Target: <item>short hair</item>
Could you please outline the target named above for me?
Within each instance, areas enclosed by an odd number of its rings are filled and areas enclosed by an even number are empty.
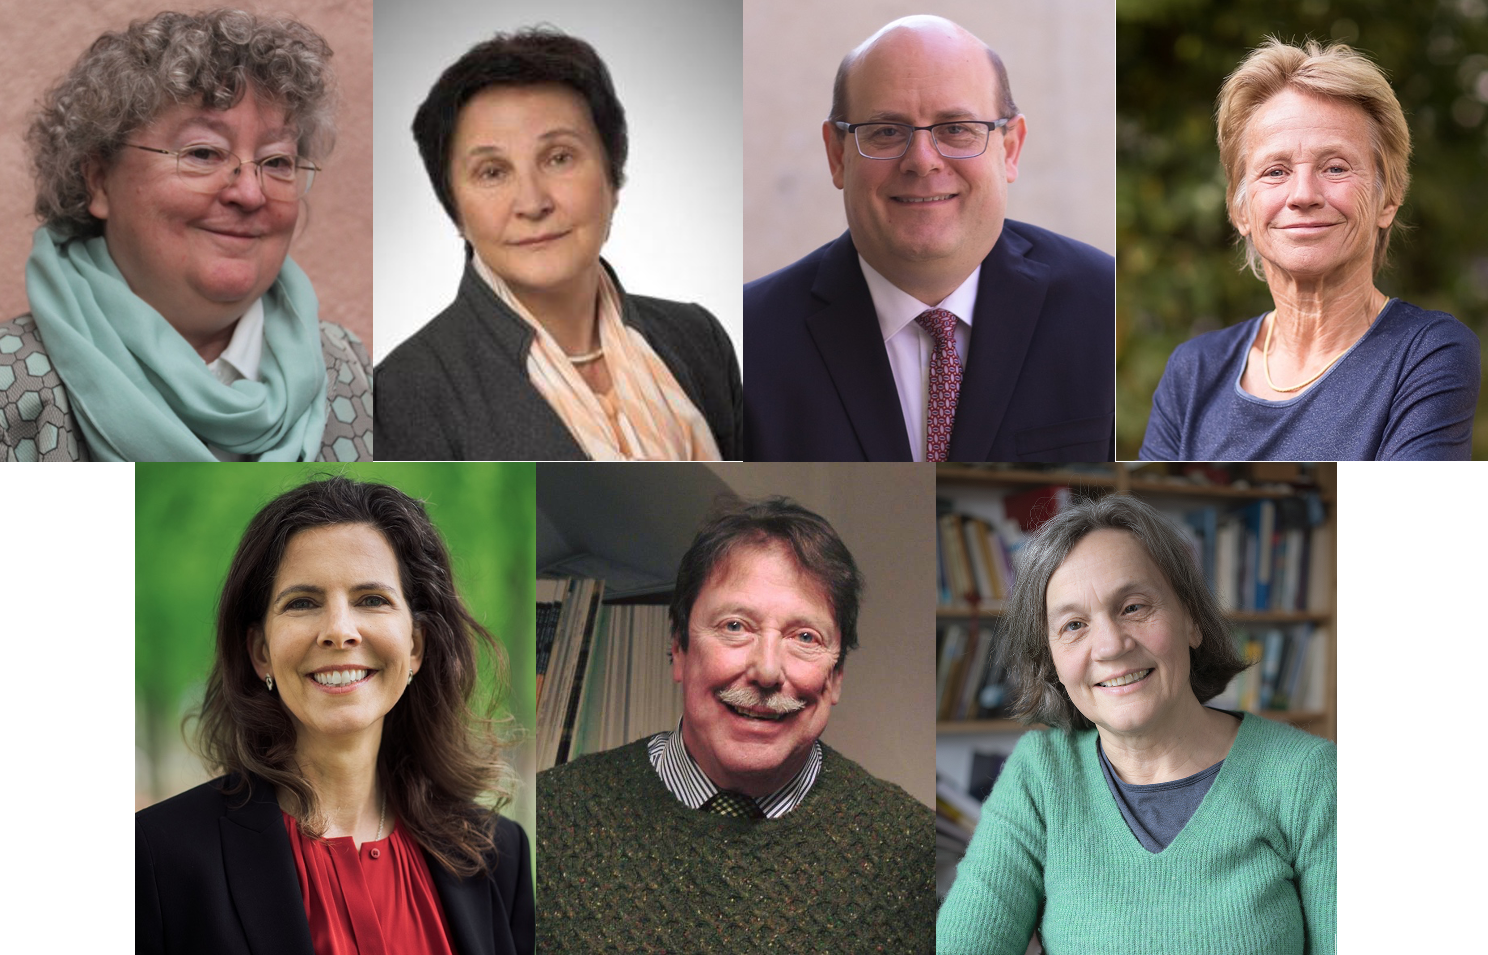
[[[1030,537],[1019,554],[1017,575],[1002,621],[1002,657],[1011,683],[1011,714],[1025,723],[1040,722],[1067,730],[1090,729],[1094,724],[1074,706],[1058,677],[1050,648],[1046,597],[1048,582],[1080,541],[1096,530],[1111,529],[1127,532],[1139,543],[1164,576],[1201,635],[1200,646],[1190,649],[1190,686],[1201,704],[1220,694],[1234,676],[1247,667],[1238,654],[1219,604],[1203,577],[1182,535],[1162,514],[1148,504],[1124,494],[1112,494],[1098,500],[1075,499]]]
[[[466,608],[455,590],[449,553],[421,503],[392,486],[324,475],[272,499],[250,520],[231,563],[218,606],[216,652],[200,713],[197,744],[210,768],[239,775],[231,791],[243,789],[252,773],[284,792],[302,830],[318,837],[326,826],[314,791],[294,761],[296,724],[278,694],[268,691],[254,670],[248,649],[250,628],[263,626],[276,576],[291,538],[304,530],[341,525],[367,525],[382,533],[397,557],[401,587],[425,644],[418,674],[386,717],[377,767],[386,787],[388,804],[418,842],[450,870],[466,876],[486,870],[493,851],[494,810],[477,804],[476,798],[494,796],[497,809],[511,798],[496,720],[490,717],[506,687],[507,663],[503,648]],[[494,672],[495,696],[483,716],[471,708],[477,684],[477,643],[485,643]]]
[[[851,70],[861,55],[860,48],[848,52],[841,61],[834,79],[829,122],[849,122],[847,115],[848,108],[846,89],[847,80]],[[1013,98],[1005,65],[1001,58],[991,47],[984,45],[994,72],[1000,94],[1000,118],[1012,118],[1018,115],[1018,109]],[[840,136],[845,131],[834,127]]]
[[[1227,179],[1226,206],[1231,222],[1249,194],[1245,167],[1247,131],[1255,112],[1274,96],[1287,90],[1353,103],[1367,115],[1376,176],[1376,196],[1381,208],[1388,203],[1403,205],[1409,186],[1410,131],[1400,104],[1383,70],[1367,57],[1341,42],[1325,47],[1310,38],[1300,48],[1272,37],[1252,52],[1223,83],[1216,105],[1217,138],[1222,166]],[[1394,222],[1378,231],[1372,266],[1376,273],[1385,265]],[[1252,238],[1244,237],[1246,264],[1258,278],[1264,278]]]
[[[608,68],[588,42],[554,29],[540,27],[498,34],[470,49],[440,76],[417,111],[411,129],[437,197],[452,220],[461,225],[450,184],[451,146],[461,110],[473,97],[487,89],[499,86],[524,87],[556,83],[570,88],[584,99],[605,150],[611,186],[618,190],[624,182],[624,169],[628,154],[628,134],[624,108],[616,95]]]
[[[827,520],[787,498],[776,496],[753,502],[726,497],[705,520],[681,560],[669,612],[673,635],[684,652],[688,647],[691,610],[701,592],[714,575],[724,569],[730,556],[740,547],[760,547],[777,544],[788,548],[801,572],[820,586],[832,609],[842,645],[834,667],[841,671],[848,651],[857,648],[857,617],[865,583],[850,552]]]
[[[204,108],[226,110],[240,102],[250,91],[264,102],[281,106],[296,133],[301,156],[322,159],[334,146],[334,80],[329,66],[332,50],[318,33],[297,21],[234,10],[217,10],[198,14],[163,12],[147,20],[133,20],[125,31],[101,35],[41,101],[27,133],[36,187],[35,215],[46,224],[67,235],[87,238],[103,234],[103,222],[91,215],[87,170],[91,164],[111,162],[128,137],[172,105],[200,103]]]

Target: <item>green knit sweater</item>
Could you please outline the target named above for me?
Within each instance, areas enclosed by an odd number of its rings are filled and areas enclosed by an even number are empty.
[[[938,918],[936,951],[948,955],[1021,955],[1037,927],[1048,955],[1143,955],[1332,955],[1336,947],[1336,746],[1326,740],[1247,714],[1219,773],[1194,815],[1165,851],[1152,855],[1133,837],[1101,774],[1094,730],[1069,734],[1056,730],[1028,733],[1021,739],[989,796],[972,842]]]
[[[820,774],[802,804],[782,818],[757,822],[738,821],[687,808],[665,789],[648,759],[645,739],[545,771],[538,776],[538,951],[545,955],[560,953],[648,952],[699,955],[706,953],[928,953],[934,948],[934,812],[894,785],[880,780],[825,745]]]

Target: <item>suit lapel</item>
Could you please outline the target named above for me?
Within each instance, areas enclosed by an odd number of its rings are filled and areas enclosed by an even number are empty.
[[[952,461],[987,461],[1014,393],[1022,365],[1037,325],[1050,282],[1048,267],[1025,256],[1030,246],[1025,238],[1009,231],[1006,224],[998,241],[982,264],[967,364],[959,399],[947,458]]]
[[[219,825],[228,886],[253,955],[315,955],[288,838],[272,788],[255,777],[250,801],[240,808],[232,808],[244,795],[225,796],[228,808]]]
[[[807,326],[868,461],[910,461],[912,456],[895,385],[871,297],[848,232],[843,234],[825,253],[811,292],[826,304],[807,318]]]
[[[492,899],[487,880],[483,878],[462,879],[446,870],[438,861],[425,852],[425,859],[433,882],[441,901],[449,935],[454,949],[462,955],[509,955],[509,950],[498,952],[496,948],[495,916],[492,910]]]

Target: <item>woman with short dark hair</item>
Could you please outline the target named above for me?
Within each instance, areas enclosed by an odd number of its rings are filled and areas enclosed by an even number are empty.
[[[455,303],[379,363],[378,454],[385,459],[494,460],[713,460],[739,458],[742,443],[742,396],[737,358],[719,322],[701,306],[628,295],[599,252],[607,239],[628,152],[625,116],[606,67],[589,43],[546,28],[499,35],[473,48],[443,73],[418,111],[412,128],[435,193],[466,241],[467,266]]]
[[[1077,502],[1047,522],[1025,545],[1003,625],[1002,650],[1012,684],[1014,716],[1053,727],[1024,735],[998,777],[937,922],[937,952],[1021,955],[1037,930],[1048,952],[1334,953],[1336,946],[1336,747],[1327,741],[1256,716],[1205,707],[1245,665],[1238,657],[1219,608],[1177,529],[1150,506],[1123,494]]]
[[[232,562],[219,606],[216,655],[201,711],[198,742],[207,763],[226,775],[137,813],[137,951],[155,953],[262,951],[327,955],[386,951],[419,955],[532,952],[534,923],[528,839],[518,826],[496,812],[511,797],[496,723],[474,709],[478,644],[495,660],[498,696],[506,680],[503,649],[465,607],[455,589],[448,551],[421,504],[392,487],[331,476],[302,485],[269,502],[250,522]]]
[[[334,140],[332,53],[322,36],[297,21],[229,9],[196,14],[165,12],[99,37],[42,100],[28,132],[40,220],[25,273],[30,314],[0,324],[0,460],[259,461],[372,460],[371,362],[355,334],[319,319],[317,292],[288,254],[308,192]]]

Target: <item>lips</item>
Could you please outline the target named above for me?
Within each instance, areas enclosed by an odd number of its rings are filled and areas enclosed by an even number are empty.
[[[895,202],[914,205],[925,204],[934,204],[951,200],[957,196],[956,192],[939,194],[919,196],[895,196],[891,197]]]
[[[1156,668],[1147,668],[1145,669],[1133,670],[1094,684],[1103,688],[1114,689],[1138,683],[1146,679]]]
[[[380,671],[369,667],[340,665],[342,666],[323,667],[308,674],[309,680],[318,688],[327,692],[336,693],[351,692],[356,688],[365,684]]]
[[[545,234],[538,236],[511,241],[507,244],[517,247],[526,247],[539,246],[562,238],[569,234],[569,230]]]

